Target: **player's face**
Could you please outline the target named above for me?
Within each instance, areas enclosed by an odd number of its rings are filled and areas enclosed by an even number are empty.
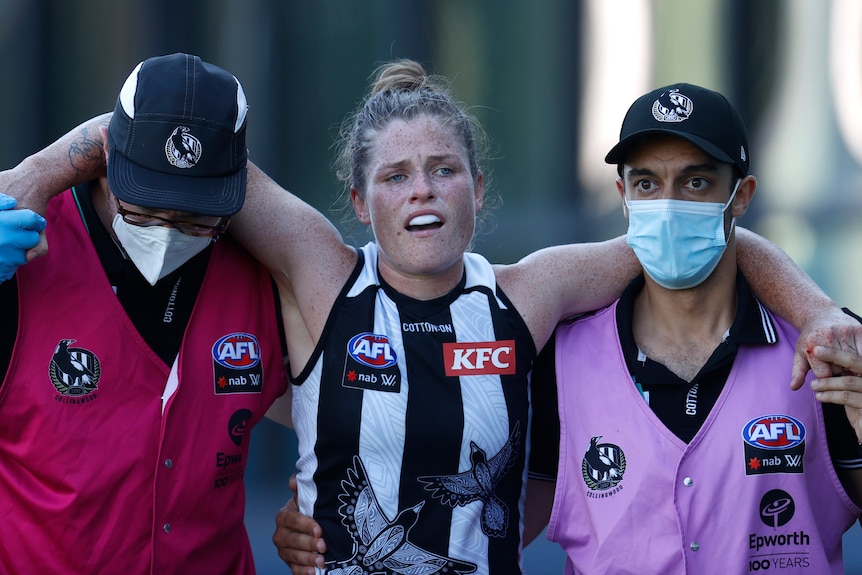
[[[416,280],[437,282],[448,291],[459,281],[463,270],[463,253],[472,241],[477,211],[482,207],[482,174],[475,178],[471,175],[467,153],[453,129],[437,119],[424,115],[410,120],[394,120],[376,135],[367,166],[368,181],[364,195],[353,189],[352,194],[355,210],[361,222],[371,225],[380,250],[380,268],[384,278],[391,283],[399,278],[414,284]]]

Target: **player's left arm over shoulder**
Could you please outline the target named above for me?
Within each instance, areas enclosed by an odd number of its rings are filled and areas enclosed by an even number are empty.
[[[831,363],[836,373],[831,377],[812,380],[811,386],[815,393],[815,398],[823,404],[824,415],[830,452],[845,488],[856,504],[862,506],[862,358],[856,353],[838,349],[817,346],[812,351],[813,355],[823,361]]]

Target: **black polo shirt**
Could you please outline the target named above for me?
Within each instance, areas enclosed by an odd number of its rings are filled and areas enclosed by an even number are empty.
[[[616,309],[616,317],[622,351],[633,380],[656,415],[670,431],[688,444],[701,427],[722,390],[740,345],[771,345],[777,342],[774,326],[741,273],[737,274],[738,305],[734,321],[723,340],[691,382],[685,381],[662,364],[652,360],[639,350],[634,339],[632,324],[635,298],[645,286],[643,275],[635,280],[624,290]],[[554,356],[554,337],[537,356],[532,377],[532,396],[535,412],[542,416],[533,418],[530,477],[555,479],[559,452],[559,433]],[[830,453],[836,466],[850,468],[862,466],[854,430],[846,418],[842,405],[822,404]]]

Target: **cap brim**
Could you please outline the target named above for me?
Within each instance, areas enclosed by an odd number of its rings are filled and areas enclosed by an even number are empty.
[[[214,216],[229,216],[238,212],[244,203],[247,179],[247,167],[223,177],[203,177],[181,176],[150,170],[133,163],[115,149],[111,149],[107,164],[107,175],[109,187],[114,195],[122,201],[148,208],[180,211],[196,214]]]
[[[735,165],[735,161],[719,148],[701,137],[676,130],[651,128],[651,129],[634,132],[616,144],[606,155],[605,162],[609,164],[623,164],[628,156],[631,149],[646,137],[653,135],[671,135],[688,141],[711,157],[724,163]]]

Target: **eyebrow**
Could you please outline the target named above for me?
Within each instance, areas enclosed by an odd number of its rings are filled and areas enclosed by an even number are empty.
[[[699,173],[719,173],[719,165],[715,163],[707,163],[705,164],[690,165],[683,168],[680,172],[684,175]],[[629,168],[625,173],[625,177],[646,176],[655,176],[656,174],[652,170],[644,168]]]
[[[446,154],[429,155],[425,157],[425,163],[451,162],[457,161],[459,155],[455,153],[448,153]],[[378,169],[382,170],[389,169],[399,169],[412,162],[410,159],[404,159],[381,165]]]

